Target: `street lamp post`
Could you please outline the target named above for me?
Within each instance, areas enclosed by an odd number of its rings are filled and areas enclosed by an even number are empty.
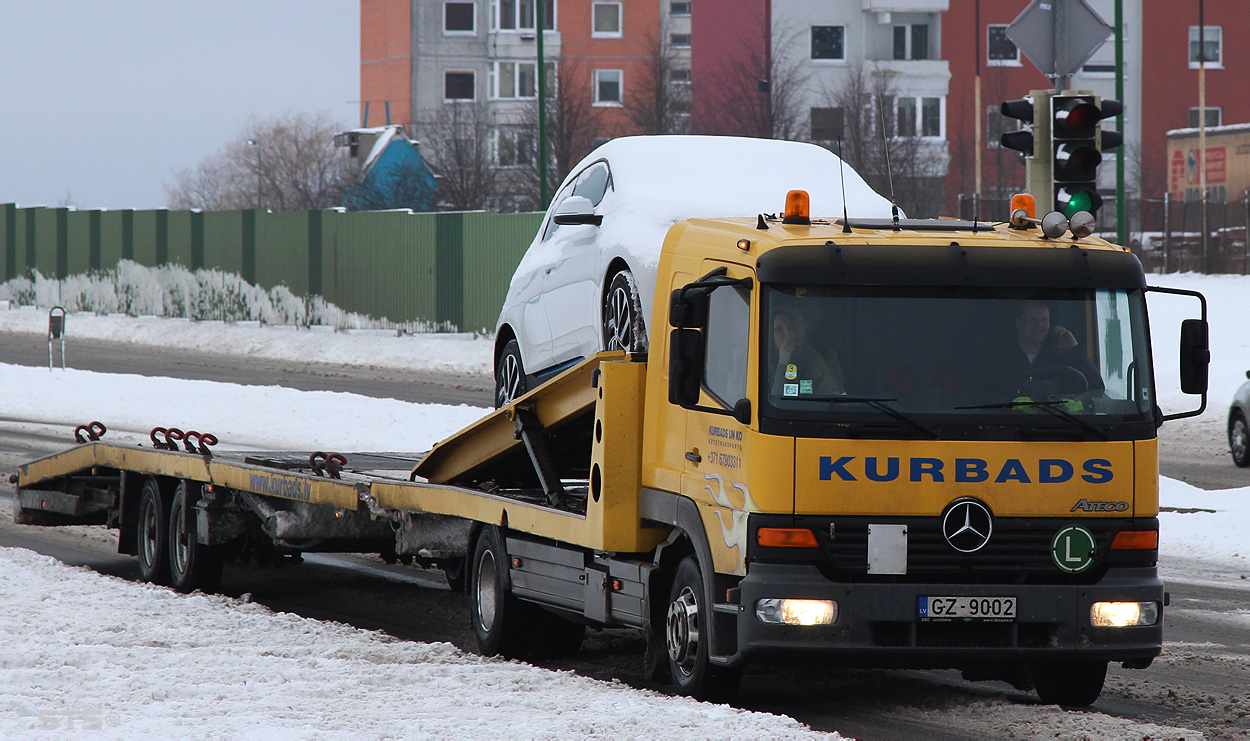
[[[261,149],[258,141],[254,139],[248,139],[247,143],[255,147],[258,162],[257,185],[257,210],[263,207],[263,165]]]

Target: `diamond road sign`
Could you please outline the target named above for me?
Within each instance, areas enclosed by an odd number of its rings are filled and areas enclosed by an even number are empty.
[[[1083,0],[1035,0],[1006,28],[1006,35],[1043,74],[1049,77],[1066,77],[1078,70],[1107,39],[1114,29],[1109,25]]]

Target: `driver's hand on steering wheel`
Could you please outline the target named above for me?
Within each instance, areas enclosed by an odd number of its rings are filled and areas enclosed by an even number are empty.
[[[1062,326],[1054,326],[1049,333],[1058,348],[1065,350],[1069,350],[1077,345],[1077,340],[1071,331]]]

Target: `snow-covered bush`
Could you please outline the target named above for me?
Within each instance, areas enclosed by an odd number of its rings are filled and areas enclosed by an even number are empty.
[[[268,290],[246,282],[238,275],[215,270],[190,271],[180,266],[170,265],[151,268],[124,259],[113,269],[71,276],[63,280],[46,278],[36,271],[0,284],[0,300],[11,300],[14,304],[44,307],[61,306],[68,311],[184,318],[196,320],[257,321],[265,324],[307,326],[313,325],[332,326],[338,329],[398,329],[412,334],[455,330],[445,323],[423,322],[396,322],[348,312],[320,297],[300,297],[283,284]]]

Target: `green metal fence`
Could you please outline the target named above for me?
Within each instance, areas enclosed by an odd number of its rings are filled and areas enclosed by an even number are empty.
[[[541,221],[541,213],[495,214],[480,212],[442,212],[438,213],[311,211],[273,213],[254,210],[217,212],[150,210],[93,211],[0,204],[0,273],[6,281],[35,269],[45,276],[58,278],[111,268],[125,258],[150,267],[174,263],[192,270],[204,268],[239,274],[246,281],[268,288],[283,284],[300,296],[320,296],[344,310],[395,322],[437,322],[468,331],[492,329],[512,273]]]

